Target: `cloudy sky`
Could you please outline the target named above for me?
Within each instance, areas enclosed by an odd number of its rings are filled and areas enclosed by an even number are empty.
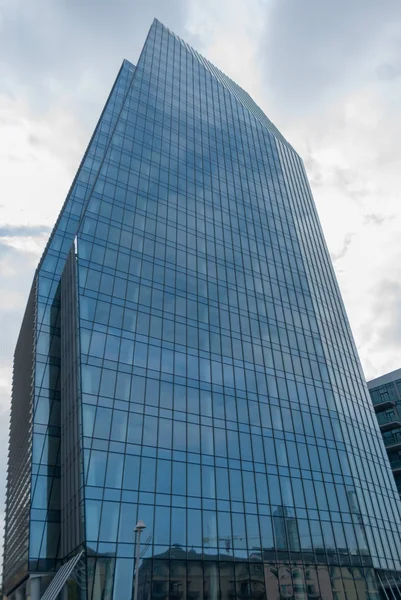
[[[372,378],[401,366],[401,2],[394,0],[209,0],[0,0],[0,311],[0,480],[4,481],[13,350],[36,265],[123,58],[136,62],[152,18],[157,17],[247,90],[304,159],[367,379]]]

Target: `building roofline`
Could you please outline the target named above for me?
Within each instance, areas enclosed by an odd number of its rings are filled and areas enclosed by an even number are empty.
[[[367,382],[368,388],[370,390],[385,384],[393,382],[401,378],[401,368],[400,368],[393,371],[378,377]]]

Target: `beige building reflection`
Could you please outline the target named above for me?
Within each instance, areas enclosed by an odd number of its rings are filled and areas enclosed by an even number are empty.
[[[230,556],[219,556],[219,563],[214,556],[200,555],[193,551],[187,554],[194,560],[186,560],[187,553],[178,546],[163,554],[142,561],[139,577],[139,600],[332,600],[379,600],[373,570],[354,567],[323,566],[307,565],[299,560],[290,566],[274,562],[249,562],[233,560]]]

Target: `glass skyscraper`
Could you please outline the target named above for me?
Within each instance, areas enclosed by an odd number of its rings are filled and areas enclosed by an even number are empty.
[[[401,547],[400,502],[301,159],[249,96],[223,74],[155,19],[136,67],[124,61],[35,275],[15,354],[7,491],[3,585],[9,598],[54,599],[63,586],[63,597],[72,600],[131,600],[134,577],[138,577],[140,600],[320,599],[324,600],[400,598]],[[134,529],[137,519],[145,521],[139,571],[134,575]]]

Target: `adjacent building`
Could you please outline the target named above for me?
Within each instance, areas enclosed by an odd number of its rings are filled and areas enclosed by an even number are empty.
[[[60,591],[71,600],[131,600],[134,575],[134,529],[137,518],[146,522],[138,578],[140,599],[187,600],[310,598],[326,600],[391,598],[401,571],[400,502],[301,159],[245,91],[155,19],[136,66],[124,61],[36,272],[15,353],[7,489],[3,588],[9,598],[54,599]]]
[[[391,467],[399,494],[401,494],[401,368],[374,379],[368,382],[368,387],[385,446],[387,451]]]

